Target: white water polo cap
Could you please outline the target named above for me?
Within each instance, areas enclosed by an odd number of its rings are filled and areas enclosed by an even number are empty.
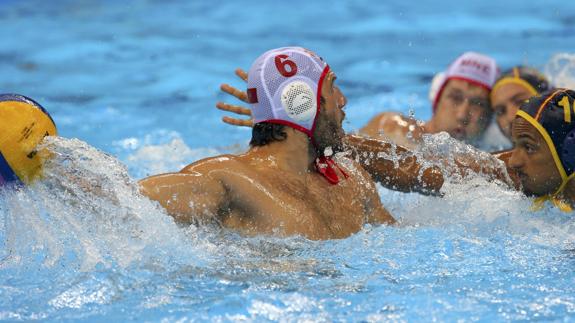
[[[488,56],[474,52],[466,52],[460,56],[453,62],[449,66],[447,70],[443,75],[441,80],[441,84],[438,91],[436,91],[432,101],[433,103],[433,112],[436,111],[438,102],[445,87],[448,81],[454,79],[464,80],[468,82],[485,88],[490,91],[492,88],[499,75],[499,70],[495,60]]]
[[[248,86],[247,91],[248,101],[251,105],[254,123],[266,122],[286,125],[303,132],[312,138],[317,117],[319,113],[322,83],[329,70],[329,66],[316,54],[306,49],[299,47],[284,47],[267,51],[256,60],[251,67],[248,74]]]

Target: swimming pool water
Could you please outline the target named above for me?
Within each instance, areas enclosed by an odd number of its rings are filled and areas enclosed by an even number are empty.
[[[266,237],[246,238],[214,228],[180,228],[156,205],[136,194],[134,181],[149,174],[175,170],[204,156],[245,149],[250,130],[227,126],[218,121],[223,114],[213,108],[216,101],[228,99],[217,91],[221,82],[242,85],[233,75],[234,67],[248,68],[254,58],[269,48],[290,45],[306,46],[322,55],[338,75],[338,83],[348,98],[346,130],[353,131],[382,109],[394,109],[426,119],[431,115],[427,95],[430,78],[463,51],[473,50],[493,55],[504,68],[520,63],[532,65],[572,83],[575,74],[551,68],[557,53],[569,59],[575,44],[575,5],[564,1],[405,2],[344,1],[340,2],[284,1],[35,1],[0,1],[0,92],[15,92],[31,96],[51,112],[64,138],[47,143],[57,153],[44,181],[27,190],[0,194],[0,320],[177,321],[458,321],[493,321],[524,320],[569,321],[575,319],[575,226],[571,217],[553,210],[531,213],[529,199],[480,178],[446,187],[444,199],[380,190],[381,201],[403,224],[398,227],[367,227],[348,239],[316,242],[297,237],[285,238]],[[82,185],[101,184],[100,194],[84,194]]]

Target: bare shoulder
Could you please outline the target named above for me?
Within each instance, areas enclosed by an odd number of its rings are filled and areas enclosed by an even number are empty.
[[[239,167],[243,165],[244,163],[240,157],[236,155],[226,154],[217,156],[205,158],[188,165],[181,170],[180,173],[195,174],[196,173],[202,174],[219,170],[220,169],[231,169]]]
[[[188,184],[192,183],[204,185],[220,185],[222,182],[221,170],[230,170],[232,171],[238,167],[237,156],[231,155],[222,155],[218,156],[205,158],[188,165],[178,172],[166,173],[150,176],[139,181],[139,184],[142,191],[158,191],[158,187],[166,187],[184,184]]]

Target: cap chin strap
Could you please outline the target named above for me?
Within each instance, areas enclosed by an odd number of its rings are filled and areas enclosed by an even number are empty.
[[[575,172],[574,172],[564,180],[558,189],[553,195],[549,195],[548,198],[543,201],[549,200],[557,207],[562,211],[565,212],[573,212],[573,207],[563,199],[559,198],[559,194],[561,194],[564,190],[569,182],[574,178],[575,178]]]
[[[323,156],[316,158],[315,163],[314,163],[317,171],[333,185],[337,185],[340,181],[340,180],[335,169],[336,167],[346,180],[350,176],[330,157]]]
[[[549,201],[556,207],[560,210],[567,213],[574,212],[573,208],[570,203],[566,202],[565,200],[560,198],[559,196],[564,190],[568,183],[575,177],[575,173],[573,173],[564,180],[563,181],[559,188],[554,194],[550,194],[536,198],[533,203],[531,207],[531,211],[537,211],[541,210],[544,206],[545,202]]]
[[[523,110],[519,110],[516,115],[523,118],[537,129],[546,142],[550,150],[555,163],[562,179],[562,183],[556,191],[555,193],[539,197],[535,199],[531,208],[532,210],[537,211],[542,209],[545,202],[549,201],[563,212],[572,212],[573,210],[570,204],[558,197],[564,190],[567,185],[575,176],[575,172],[570,175],[567,174],[562,164],[554,144],[546,129],[534,118]]]
[[[336,170],[337,168],[346,180],[349,176],[333,159],[331,156],[320,156],[315,159],[314,165],[318,173],[324,177],[328,182],[334,185],[339,184],[340,180]],[[313,135],[313,131],[315,131],[315,121],[314,126],[311,131],[304,128],[294,123],[283,120],[275,119],[273,120],[266,120],[265,122],[284,125],[292,128],[303,133],[308,137],[310,142],[315,149],[318,150],[318,146],[315,140],[315,136]],[[318,112],[319,115],[319,109]]]

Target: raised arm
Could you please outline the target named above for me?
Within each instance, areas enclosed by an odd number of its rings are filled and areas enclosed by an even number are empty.
[[[179,173],[171,173],[152,176],[144,179],[139,182],[141,193],[153,200],[158,201],[177,222],[186,224],[219,221],[220,213],[226,202],[226,190],[220,181],[212,178],[207,174],[203,174],[199,172],[181,172]]]

